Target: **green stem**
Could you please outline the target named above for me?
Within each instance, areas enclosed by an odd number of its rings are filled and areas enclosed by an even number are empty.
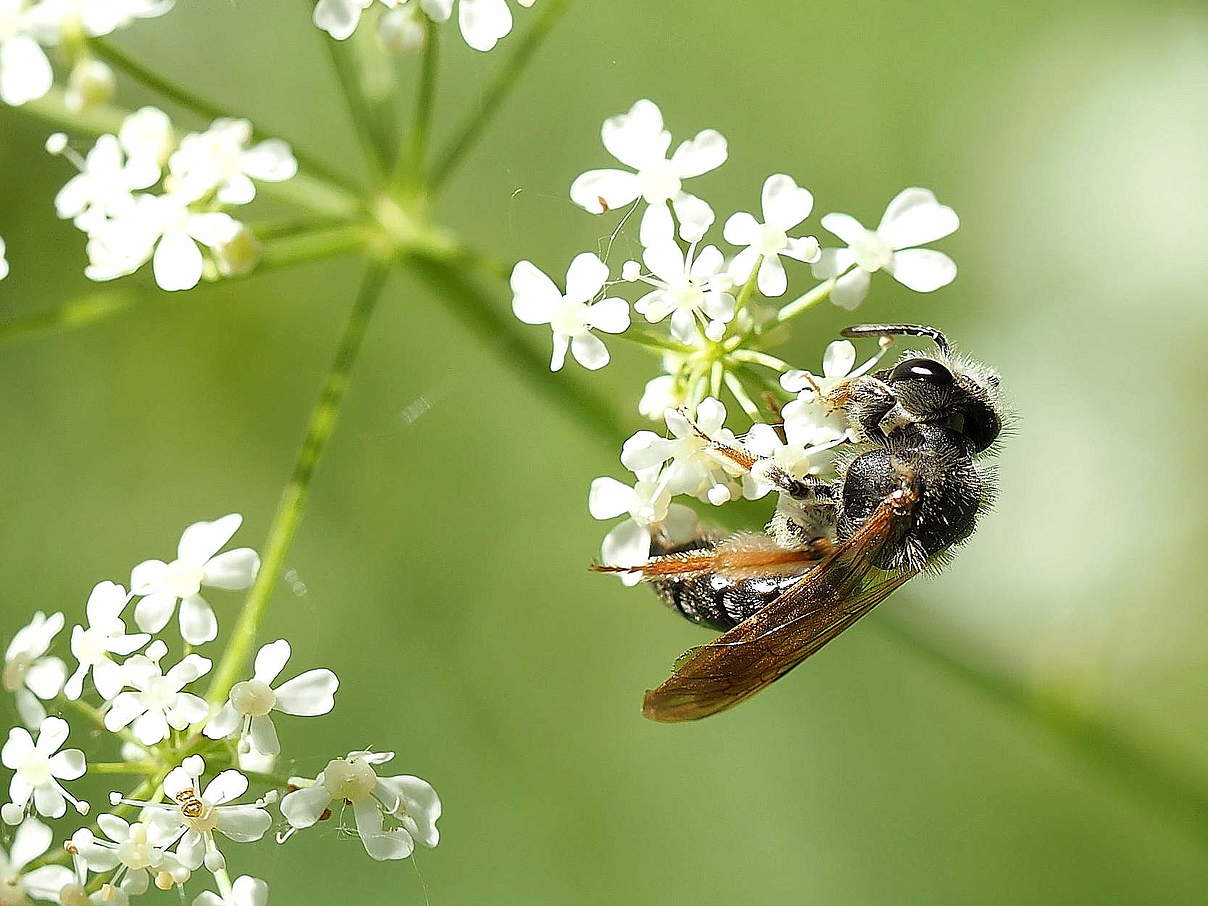
[[[137,294],[127,289],[105,289],[86,294],[63,303],[46,311],[0,323],[0,343],[22,338],[45,330],[78,328],[99,322],[135,306],[139,300]]]
[[[447,180],[461,163],[496,114],[540,46],[569,8],[573,0],[543,0],[537,20],[515,47],[510,56],[485,87],[477,111],[471,114],[438,156],[428,181],[434,194]]]
[[[735,310],[735,314],[741,312],[748,302],[753,294],[757,284],[758,275],[763,261],[763,256],[759,256],[756,260],[749,276],[742,288],[736,300]]]
[[[417,91],[412,125],[404,154],[400,155],[393,180],[396,191],[413,196],[419,189],[431,128],[435,90],[439,66],[439,31],[425,15],[421,17],[426,33],[419,87]]]
[[[761,420],[758,406],[748,394],[736,375],[727,371],[724,376],[726,386],[747,415],[754,423]]]
[[[632,325],[629,329],[622,333],[614,335],[619,339],[639,345],[659,353],[670,352],[687,356],[697,351],[695,348],[675,341],[640,326]]]
[[[169,81],[131,58],[103,38],[91,38],[88,44],[97,55],[152,90],[201,117],[212,120],[221,118],[248,119],[239,114],[221,107]],[[301,167],[329,182],[351,192],[356,190],[339,175],[298,150],[293,142],[289,142],[295,158]],[[256,140],[280,135],[253,126],[253,133]]]
[[[104,715],[100,710],[80,700],[71,700],[60,694],[56,700],[61,708],[73,711],[87,719],[97,727],[111,733],[105,725]],[[116,731],[116,735],[124,741],[133,745],[146,752],[151,753],[151,749],[139,741],[127,727]]]
[[[159,768],[159,763],[150,761],[132,762],[89,762],[87,766],[88,774],[130,774],[144,776],[152,773]]]
[[[332,435],[369,322],[379,299],[387,272],[387,262],[375,261],[370,264],[350,313],[330,367],[324,379],[319,398],[312,411],[291,477],[283,492],[266,541],[261,569],[251,589],[229,641],[228,646],[214,673],[207,697],[212,707],[226,700],[230,689],[249,660],[259,626],[285,567],[285,562],[301,520],[317,465]]]
[[[328,53],[374,182],[380,183],[390,162],[389,140],[386,136],[373,101],[366,94],[359,57],[348,41],[337,41],[321,33],[321,38]]]
[[[782,323],[796,317],[815,305],[829,298],[831,292],[835,284],[835,279],[831,279],[824,282],[805,294],[782,307],[777,315],[777,322]]]
[[[262,246],[260,263],[251,275],[268,270],[321,259],[363,249],[371,239],[370,231],[364,226],[357,223],[338,227],[313,231],[266,241]]]

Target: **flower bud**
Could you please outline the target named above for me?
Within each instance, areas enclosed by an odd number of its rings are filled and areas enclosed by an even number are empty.
[[[66,107],[75,114],[109,101],[115,93],[115,77],[111,69],[104,63],[93,58],[85,58],[77,62],[70,73],[65,98]]]

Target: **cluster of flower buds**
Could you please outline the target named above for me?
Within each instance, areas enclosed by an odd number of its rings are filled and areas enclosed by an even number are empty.
[[[923,246],[953,233],[959,225],[957,214],[924,188],[907,188],[891,200],[876,228],[867,228],[849,214],[827,213],[819,223],[841,243],[820,240],[802,227],[814,208],[814,195],[786,173],[773,174],[763,182],[759,212],[734,212],[721,227],[722,246],[708,242],[716,219],[712,205],[685,189],[686,182],[721,167],[729,153],[724,136],[706,128],[674,148],[658,106],[641,99],[627,112],[604,121],[602,144],[625,168],[592,169],[572,181],[570,199],[589,213],[621,216],[612,238],[636,215],[642,261],[628,260],[617,271],[593,252],[584,252],[572,260],[563,289],[533,263],[521,260],[512,270],[513,312],[524,323],[548,325],[553,335],[552,370],[562,369],[568,353],[590,371],[607,366],[611,356],[599,333],[612,334],[647,347],[660,357],[664,372],[648,382],[637,406],[643,417],[665,422],[669,437],[642,430],[624,442],[620,462],[634,474],[632,485],[605,476],[592,482],[588,509],[599,520],[628,516],[605,537],[601,558],[608,565],[632,566],[648,559],[653,529],[675,538],[692,532],[695,511],[671,501],[682,494],[717,507],[739,497],[759,499],[772,489],[710,452],[710,439],[771,458],[795,478],[832,469],[834,447],[850,439],[846,420],[828,404],[827,389],[873,368],[887,344],[857,367],[857,350],[845,339],[827,346],[820,375],[797,369],[767,351],[786,341],[789,322],[825,299],[851,311],[867,297],[873,275],[882,271],[913,291],[931,292],[952,282],[957,267],[946,254]],[[729,428],[722,394],[727,392],[746,417],[740,437]],[[816,283],[784,303],[792,279],[808,270]],[[624,582],[638,581],[639,573],[620,573]]]
[[[209,700],[190,688],[211,671],[211,660],[192,649],[212,644],[219,636],[218,620],[206,594],[250,587],[259,570],[259,556],[249,548],[224,550],[243,520],[232,514],[186,528],[172,560],[147,560],[132,568],[128,590],[111,580],[96,584],[85,606],[85,622],[71,627],[69,647],[75,670],[53,649],[65,626],[64,614],[39,612],[12,639],[5,652],[4,687],[12,694],[23,725],[10,730],[0,760],[10,772],[9,800],[0,810],[12,842],[0,848],[5,903],[34,898],[58,903],[123,902],[152,888],[181,888],[203,868],[219,891],[197,894],[194,906],[263,906],[268,894],[266,882],[250,876],[229,879],[225,847],[259,840],[280,821],[279,842],[348,806],[368,855],[379,860],[407,858],[418,843],[435,847],[441,803],[429,783],[409,775],[379,777],[376,770],[394,755],[358,750],[331,760],[315,778],[279,777],[271,772],[282,750],[276,720],[281,716],[320,716],[333,710],[339,680],[328,668],[310,669],[281,681],[292,649],[284,639],[265,644],[255,656],[252,675],[226,689],[208,689]],[[96,771],[142,777],[135,791],[110,794],[111,811],[98,815],[94,825],[65,834],[62,849],[54,851],[54,833],[43,820],[57,821],[73,810],[83,817],[93,809],[71,790],[91,766]],[[75,714],[90,722],[120,761],[98,762],[109,755],[65,747],[72,728],[60,714]],[[186,653],[176,662],[167,661],[170,641],[160,637],[175,616]],[[267,788],[256,798],[247,798],[252,781]],[[135,601],[129,630],[124,614]]]

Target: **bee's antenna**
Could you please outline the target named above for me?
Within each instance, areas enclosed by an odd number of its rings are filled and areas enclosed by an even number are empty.
[[[919,336],[927,337],[934,341],[942,353],[948,354],[950,350],[949,342],[944,334],[936,328],[922,325],[905,325],[865,324],[852,326],[842,330],[841,335],[848,338],[856,338],[876,336],[880,337],[900,335]]]

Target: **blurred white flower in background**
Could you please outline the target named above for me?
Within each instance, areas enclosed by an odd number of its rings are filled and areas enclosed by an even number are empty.
[[[714,215],[709,205],[701,199],[684,191],[682,181],[711,171],[721,166],[727,158],[726,139],[715,130],[706,129],[684,143],[668,158],[672,137],[664,128],[662,113],[651,100],[637,100],[628,112],[605,120],[601,133],[604,146],[615,158],[633,170],[601,169],[587,171],[575,179],[570,189],[571,200],[591,213],[604,213],[627,205],[640,198],[647,203],[639,233],[641,245],[649,247],[673,232],[670,206],[680,224],[680,236],[686,241],[697,242],[713,223]]]
[[[253,125],[246,119],[216,119],[205,132],[187,134],[168,160],[169,175],[165,181],[167,192],[192,202],[213,193],[220,203],[236,205],[247,204],[255,198],[256,190],[252,179],[268,182],[281,182],[296,175],[298,167],[289,145],[280,139],[267,139],[251,146]]]
[[[819,244],[814,236],[791,238],[786,233],[808,218],[813,206],[813,196],[808,190],[800,186],[787,174],[774,174],[765,180],[762,190],[763,223],[747,212],[736,213],[727,220],[723,232],[726,242],[747,247],[732,260],[730,274],[738,284],[746,283],[758,262],[757,286],[762,294],[769,297],[782,296],[787,289],[787,278],[780,255],[807,263],[819,260]]]
[[[53,83],[53,71],[46,55],[38,43],[29,33],[33,23],[29,9],[30,5],[26,0],[0,0],[0,101],[8,105],[17,106],[41,97],[49,91]]]
[[[68,700],[77,700],[82,695],[85,676],[91,670],[95,688],[104,701],[112,700],[122,690],[123,676],[121,667],[109,657],[112,653],[126,657],[150,641],[150,634],[127,634],[125,624],[120,615],[130,600],[125,588],[112,582],[104,581],[95,585],[86,604],[87,628],[80,625],[72,626],[71,650],[78,662],[78,668],[67,681],[63,691]]]
[[[931,292],[952,282],[958,270],[950,257],[939,251],[916,247],[948,236],[959,227],[959,218],[952,209],[939,203],[933,193],[927,189],[912,187],[902,191],[890,202],[877,228],[871,231],[849,214],[831,213],[821,218],[821,225],[848,244],[846,248],[823,249],[821,256],[813,268],[815,276],[822,279],[838,278],[831,292],[832,301],[843,308],[853,309],[861,303],[867,294],[872,274],[883,269],[905,286],[919,292]]]
[[[529,324],[549,324],[553,333],[553,351],[550,368],[554,371],[562,369],[568,348],[583,367],[596,371],[609,363],[610,356],[603,342],[592,333],[593,329],[615,334],[624,332],[630,325],[628,303],[620,298],[605,298],[593,303],[589,302],[603,289],[609,275],[608,267],[593,253],[583,252],[573,260],[566,274],[566,294],[562,292],[550,278],[529,261],[520,261],[514,267],[510,280],[513,296],[513,311],[518,319]]]
[[[6,244],[2,236],[0,238],[0,280],[2,280],[9,275],[9,264],[6,257]]]
[[[15,634],[6,651],[3,678],[4,689],[15,695],[17,711],[23,723],[30,729],[38,727],[47,715],[41,701],[52,699],[62,690],[66,675],[66,666],[60,658],[45,655],[64,624],[63,613],[56,613],[48,617],[38,610],[30,623]]]
[[[9,785],[9,802],[3,806],[3,821],[11,826],[21,823],[31,798],[38,813],[45,817],[58,818],[66,813],[66,804],[69,800],[80,814],[88,814],[89,804],[75,798],[60,782],[77,780],[86,773],[86,761],[83,752],[78,749],[59,750],[69,737],[70,728],[65,720],[51,715],[41,722],[36,743],[28,730],[20,727],[12,728],[0,754],[0,762],[14,772]]]
[[[135,567],[131,574],[131,588],[134,594],[144,596],[135,607],[135,621],[144,632],[158,633],[167,623],[180,600],[180,628],[183,639],[193,645],[212,641],[217,635],[217,621],[211,606],[200,594],[202,586],[236,591],[250,586],[260,568],[259,556],[250,547],[219,553],[243,523],[241,514],[229,514],[213,521],[195,523],[184,530],[178,544],[177,558],[169,563],[159,560],[147,560]]]
[[[7,851],[0,846],[0,902],[6,906],[27,903],[26,897],[58,903],[60,891],[74,880],[71,870],[61,865],[45,865],[24,873],[25,866],[47,853],[53,843],[53,833],[49,827],[31,816],[21,822],[12,839],[11,848]]]
[[[234,684],[226,703],[204,728],[204,735],[212,739],[223,739],[238,729],[241,747],[265,755],[280,754],[280,743],[271,715],[272,711],[298,716],[315,716],[328,713],[334,708],[334,695],[339,685],[337,677],[331,670],[320,668],[307,671],[273,688],[272,684],[281,673],[291,654],[291,648],[287,640],[281,639],[262,647],[255,658],[253,679]]]
[[[408,774],[379,779],[374,768],[393,759],[393,752],[353,751],[343,758],[333,759],[313,781],[295,778],[290,781],[301,788],[287,794],[281,801],[281,810],[291,828],[277,839],[282,843],[296,830],[311,827],[321,819],[333,801],[347,801],[353,809],[358,833],[369,855],[376,860],[404,859],[411,855],[416,841],[427,847],[434,847],[440,838],[435,824],[441,813],[441,803],[434,789],[426,781]]]
[[[156,659],[146,655],[135,655],[122,664],[123,682],[135,690],[121,692],[114,699],[104,718],[105,729],[115,732],[131,725],[135,737],[146,746],[155,745],[168,737],[169,729],[184,730],[191,724],[203,720],[209,712],[205,700],[196,695],[183,691],[184,687],[210,671],[211,661],[196,654],[189,654],[165,673]]]

